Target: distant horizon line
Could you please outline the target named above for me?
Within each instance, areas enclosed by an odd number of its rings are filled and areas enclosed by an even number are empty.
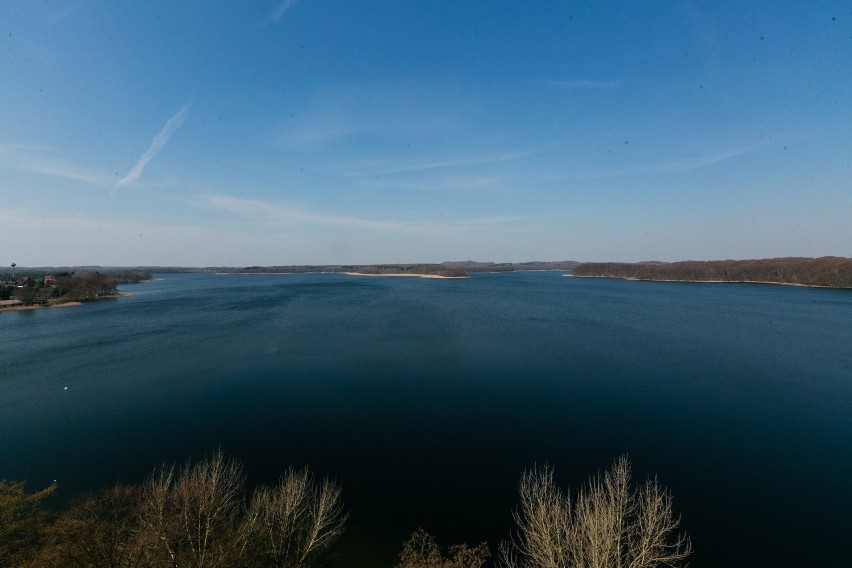
[[[15,271],[39,269],[182,269],[202,270],[218,268],[237,269],[256,269],[270,267],[344,267],[391,266],[489,265],[562,264],[596,264],[607,263],[630,264],[671,264],[683,262],[732,262],[807,259],[811,260],[824,259],[839,259],[852,260],[852,257],[829,255],[821,256],[792,256],[739,258],[687,259],[667,261],[653,260],[631,261],[609,260],[604,261],[598,260],[585,261],[571,260],[488,261],[460,260],[433,262],[378,262],[356,263],[317,263],[230,265],[225,264],[193,265],[146,264],[130,265],[93,264],[37,265],[26,266],[15,264]],[[2,272],[11,271],[11,264],[0,268]]]

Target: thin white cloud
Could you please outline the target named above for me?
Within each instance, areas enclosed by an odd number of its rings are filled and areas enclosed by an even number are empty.
[[[310,225],[354,229],[362,229],[387,232],[432,233],[454,231],[460,231],[472,226],[505,224],[529,219],[525,217],[488,217],[465,219],[454,222],[411,221],[374,219],[306,211],[297,207],[289,206],[257,200],[242,199],[223,195],[208,195],[205,204],[211,208],[258,221],[281,225]]]
[[[135,181],[140,177],[144,168],[159,152],[169,139],[172,134],[182,125],[190,105],[189,102],[168,120],[161,130],[155,137],[147,150],[139,159],[129,173],[116,184],[114,189],[117,189]]]
[[[417,232],[388,236],[387,232],[344,230],[295,230],[282,223],[224,223],[221,215],[194,223],[166,223],[143,219],[122,219],[82,212],[76,214],[56,213],[7,208],[0,205],[0,223],[9,235],[3,246],[21,266],[64,266],[87,265],[119,266],[236,266],[295,264],[365,264],[377,262],[439,262],[456,258],[479,258],[487,260],[527,260],[537,255],[554,258],[561,256],[539,248],[533,255],[524,243],[524,235],[543,236],[537,224],[505,226],[512,218],[485,218],[460,221],[456,224],[420,223]],[[269,204],[249,201],[241,204],[228,204],[249,210]],[[557,239],[549,238],[545,241],[550,244]],[[333,224],[341,220],[331,216]],[[43,230],[31,231],[36,225]]]
[[[65,158],[58,158],[50,155],[51,151],[47,148],[19,145],[10,145],[2,144],[0,148],[0,168],[15,170],[68,179],[107,189],[113,185],[113,178],[102,171],[77,164]]]
[[[500,225],[520,222],[521,221],[529,221],[541,218],[540,216],[496,216],[492,217],[485,217],[464,219],[458,222],[459,224],[465,226]]]
[[[377,168],[373,170],[347,173],[346,177],[368,177],[411,173],[432,170],[467,166],[491,163],[498,163],[512,161],[528,157],[541,150],[539,149],[532,149],[518,152],[454,160],[415,162],[389,166],[384,168]]]
[[[380,230],[403,230],[410,227],[406,222],[388,221],[310,212],[298,208],[256,200],[238,198],[222,195],[212,195],[207,197],[206,202],[212,208],[241,216],[264,220],[270,222],[289,225],[294,224],[305,224],[340,227],[358,228]]]
[[[278,22],[291,7],[295,4],[297,0],[284,0],[279,3],[273,11],[266,19],[264,22],[264,26]]]
[[[643,165],[612,171],[594,173],[579,177],[580,180],[603,179],[607,178],[669,172],[686,172],[710,166],[759,151],[768,147],[768,144],[757,144],[748,146],[721,151],[714,154]]]
[[[22,209],[7,209],[0,206],[0,225],[12,236],[3,243],[21,266],[69,266],[82,265],[127,266],[153,265],[166,266],[205,266],[271,264],[279,248],[298,251],[307,250],[311,243],[305,238],[272,232],[257,234],[244,229],[226,230],[212,224],[169,224],[138,220],[126,220],[86,214],[50,214]],[[297,263],[305,263],[309,258],[299,258]],[[44,230],[31,231],[36,225]]]
[[[497,175],[475,175],[450,175],[446,176],[440,175],[418,176],[407,179],[401,179],[397,177],[390,177],[386,179],[368,180],[369,187],[379,190],[425,192],[429,193],[440,192],[462,193],[475,192],[491,192],[505,189],[512,179],[505,176]]]

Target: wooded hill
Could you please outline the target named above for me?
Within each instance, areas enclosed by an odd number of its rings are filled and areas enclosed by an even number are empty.
[[[852,258],[834,257],[808,258],[789,257],[771,259],[704,261],[617,263],[581,263],[571,273],[575,276],[667,281],[756,282],[839,288],[852,288]]]

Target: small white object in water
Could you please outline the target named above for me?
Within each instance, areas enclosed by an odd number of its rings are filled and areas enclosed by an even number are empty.
[[[68,387],[66,386],[65,385],[64,390],[68,390]]]

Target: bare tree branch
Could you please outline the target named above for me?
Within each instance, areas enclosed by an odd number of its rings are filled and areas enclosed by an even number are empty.
[[[235,541],[232,537],[244,488],[244,478],[240,465],[219,451],[195,464],[188,462],[176,474],[174,465],[162,465],[144,484],[141,514],[141,523],[149,533],[147,552],[152,565],[191,566],[198,568],[214,568],[227,565],[234,554]]]
[[[671,495],[654,480],[649,480],[638,489],[632,484],[629,460],[624,455],[616,460],[611,469],[590,479],[578,492],[574,502],[556,487],[553,480],[553,469],[547,466],[524,472],[519,483],[520,508],[513,513],[517,528],[508,541],[500,545],[500,563],[507,568],[653,568],[662,566],[679,567],[692,551],[691,543],[686,535],[676,533],[680,519],[673,516]]]
[[[318,555],[342,534],[347,517],[340,499],[341,490],[339,486],[328,480],[317,483],[307,469],[297,471],[289,470],[275,487],[260,487],[254,491],[245,515],[242,532],[246,540],[243,546],[246,556],[251,556],[255,562],[276,567],[301,567],[311,565]]]

